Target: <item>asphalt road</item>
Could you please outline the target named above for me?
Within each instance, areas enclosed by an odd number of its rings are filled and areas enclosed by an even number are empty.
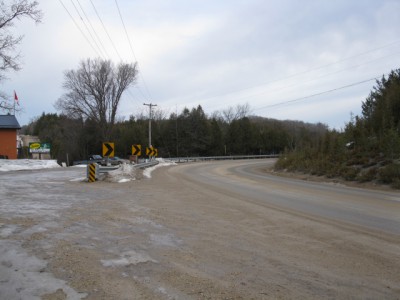
[[[149,179],[137,170],[136,180],[120,183],[113,180],[87,183],[82,180],[86,171],[80,168],[68,168],[0,173],[0,299],[37,299],[48,300],[71,299],[101,300],[116,299],[367,299],[400,299],[400,192],[389,190],[369,190],[328,183],[320,183],[274,176],[265,171],[275,160],[237,160],[196,163],[187,163],[156,169]]]
[[[274,160],[251,160],[247,161],[217,162],[198,164],[193,164],[174,170],[183,175],[181,180],[187,180],[196,183],[200,183],[207,188],[217,188],[249,202],[270,206],[292,212],[304,214],[310,217],[322,218],[329,221],[344,225],[358,226],[363,229],[400,235],[400,193],[395,191],[372,190],[350,187],[330,183],[312,182],[270,175],[264,171],[273,164]]]

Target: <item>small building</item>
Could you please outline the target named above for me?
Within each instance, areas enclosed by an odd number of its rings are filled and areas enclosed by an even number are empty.
[[[0,157],[2,158],[17,159],[17,130],[22,129],[14,115],[0,115]]]

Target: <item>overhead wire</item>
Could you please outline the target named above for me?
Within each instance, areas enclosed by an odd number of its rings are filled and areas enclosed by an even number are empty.
[[[321,75],[320,76],[314,77],[310,80],[296,83],[291,85],[278,87],[272,90],[268,91],[264,91],[259,93],[241,97],[236,99],[236,101],[246,99],[253,97],[262,95],[273,92],[274,91],[286,90],[289,88],[291,88],[313,82],[322,78],[332,75],[336,74],[356,68],[374,62],[390,57],[394,56],[399,54],[399,52],[395,52],[385,56],[355,65],[350,66],[343,69]]]
[[[79,31],[97,56],[102,58],[106,57],[109,59],[111,58],[106,49],[102,41],[94,28],[87,15],[79,0],[76,0],[82,13],[82,14],[80,12],[73,0],[70,0],[75,9],[76,13],[81,20],[90,36],[91,40],[90,40],[67,7],[61,0],[58,0],[71,19]],[[122,62],[122,59],[118,51],[115,46],[115,45],[108,32],[105,25],[100,16],[93,2],[90,1],[95,12],[103,28],[119,58]],[[142,104],[132,93],[128,88],[128,92],[134,101],[135,100],[140,107]],[[83,13],[94,34],[93,35],[87,25],[82,16]],[[145,100],[147,100],[147,98],[139,88],[140,93]],[[92,40],[96,46],[96,48],[91,41]],[[98,41],[97,44],[96,37]],[[100,48],[99,43],[101,46]]]
[[[95,42],[97,38],[97,40],[98,44],[102,47],[98,47],[102,49],[102,51],[105,55],[105,57],[110,58],[110,56],[107,51],[103,43],[103,42],[97,33],[97,31],[93,26],[89,18],[86,13],[79,0],[75,0],[77,1],[80,8],[94,34],[95,38],[96,36]]]
[[[100,56],[96,49],[95,48],[87,37],[78,24],[75,20],[75,19],[69,11],[62,1],[63,0],[59,0],[60,3],[63,7],[67,13],[70,17],[73,22],[80,32],[92,49],[96,54],[98,56]]]
[[[334,62],[318,66],[296,73],[260,84],[228,92],[205,98],[202,99],[202,101],[207,101],[216,98],[223,97],[245,91],[253,89],[270,85],[270,84],[279,82],[294,78],[303,75],[338,64],[349,60],[369,54],[382,49],[387,48],[400,43],[400,39],[395,41],[391,42],[382,46],[371,49],[364,52],[360,53],[338,60]]]
[[[70,0],[75,9],[75,10],[86,29],[86,30],[94,43],[94,44],[99,52],[101,57],[104,59],[104,55],[103,55],[102,51],[94,38],[86,23],[82,17],[78,9],[73,0]],[[79,3],[79,0],[76,1]]]
[[[118,3],[117,0],[115,0],[115,2],[121,23],[124,29],[125,34],[128,41],[131,52],[133,57],[137,64],[137,66],[139,66],[139,62],[135,54],[133,47],[133,45],[129,36],[122,14]],[[139,70],[139,76],[147,93],[148,96],[146,96],[140,87],[141,86],[136,86],[137,89],[145,101],[149,101],[152,97],[145,80],[143,74],[143,72]],[[128,89],[128,93],[132,98],[138,102],[140,102],[135,98],[134,97],[132,91]]]
[[[138,60],[133,49],[133,46],[124,22],[117,0],[115,0],[115,2],[119,15],[120,19],[124,29],[126,37],[128,41],[133,57],[137,63],[139,66],[139,64]],[[151,98],[152,98],[146,83],[142,74],[142,72],[139,72],[139,75],[143,82],[143,84],[147,93],[150,99]],[[141,91],[140,92],[143,94]]]
[[[106,27],[97,10],[92,0],[90,0],[90,4],[91,3],[94,10],[108,38],[116,53],[120,60],[120,61],[124,61],[123,60],[116,47],[115,44],[112,39],[106,28]]]
[[[202,102],[206,100],[225,96],[247,90],[268,85],[272,83],[278,82],[293,78],[338,64],[345,61],[366,55],[385,48],[390,47],[400,42],[400,40],[397,40],[379,47],[374,48],[364,52],[356,54],[328,64],[322,65],[300,72],[262,84],[251,87],[249,87],[234,91],[202,99]],[[307,99],[328,93],[362,84],[376,79],[375,77],[369,79],[347,85],[333,89],[298,98],[273,104],[263,106],[253,109],[253,111],[260,110],[271,107],[274,107],[297,102],[303,101]],[[118,57],[122,62],[122,59],[109,33],[92,0],[90,0],[92,6],[106,34]],[[119,6],[117,0],[115,2],[124,31],[128,41],[133,58],[138,62],[137,58],[133,49],[133,46],[130,38]],[[98,56],[98,53],[66,7],[63,2],[60,0],[59,1],[73,21],[75,25]],[[342,70],[320,76],[317,79],[360,66],[372,62],[370,61],[358,65],[352,66]],[[101,44],[101,40],[98,36],[80,3],[79,0],[76,0],[89,23],[98,40],[99,40]],[[141,72],[139,74],[147,93],[151,97],[149,90]],[[82,17],[79,13],[75,5],[71,0],[80,18],[85,25],[88,32],[90,32]],[[143,98],[147,100],[147,98],[139,87],[137,88]],[[127,91],[135,101],[140,102],[134,96],[130,90]],[[249,98],[257,95],[252,95],[242,98]],[[106,48],[102,45],[103,50],[106,52]],[[94,37],[90,34],[93,41],[95,41]],[[372,61],[378,60],[383,58],[379,58]],[[101,49],[99,48],[96,42],[98,49]],[[316,79],[311,80],[315,81]]]
[[[318,96],[336,91],[348,88],[368,82],[375,80],[375,82],[378,78],[379,77],[374,77],[368,79],[350,84],[332,89],[325,91],[309,95],[294,99],[280,102],[272,104],[259,107],[252,110],[250,111],[254,111],[261,110],[267,108],[275,107],[293,103],[302,101]]]

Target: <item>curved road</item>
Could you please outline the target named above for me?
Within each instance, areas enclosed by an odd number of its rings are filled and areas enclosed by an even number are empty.
[[[346,187],[342,185],[295,180],[271,175],[264,170],[273,164],[275,160],[242,160],[192,163],[160,168],[152,172],[150,179],[141,176],[141,171],[137,171],[136,180],[119,184],[110,178],[90,184],[82,181],[86,169],[74,168],[0,173],[0,299],[85,299],[90,300],[127,299],[345,299],[400,299],[400,193],[395,191],[380,191]]]
[[[246,201],[273,207],[287,211],[304,214],[310,217],[315,217],[338,223],[358,226],[363,229],[400,235],[400,193],[395,191],[368,190],[327,183],[310,182],[270,175],[265,170],[273,164],[275,160],[246,160],[242,161],[225,161],[191,164],[170,170],[184,180],[203,185],[205,189],[217,189],[238,197]]]

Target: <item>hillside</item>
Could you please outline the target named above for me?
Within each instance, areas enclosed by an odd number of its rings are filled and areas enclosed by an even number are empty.
[[[378,81],[362,105],[362,115],[354,117],[346,126],[344,131],[340,132],[328,130],[325,134],[307,142],[293,150],[287,149],[277,163],[274,169],[278,170],[297,171],[331,178],[336,177],[350,181],[369,182],[388,184],[395,188],[400,188],[400,69],[391,72],[389,76]]]

